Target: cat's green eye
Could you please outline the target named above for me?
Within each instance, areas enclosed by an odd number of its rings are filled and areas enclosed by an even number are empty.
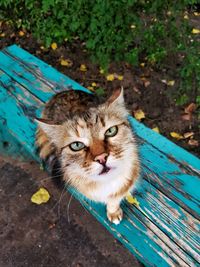
[[[116,126],[112,126],[114,127],[110,127],[105,133],[105,136],[108,137],[112,137],[116,135],[118,131],[118,127]]]
[[[85,147],[84,143],[80,142],[74,142],[69,145],[69,146],[72,151],[79,151],[83,149],[84,147],[85,149]]]

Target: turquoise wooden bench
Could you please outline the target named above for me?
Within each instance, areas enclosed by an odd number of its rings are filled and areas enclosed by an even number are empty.
[[[147,128],[142,124],[130,117],[130,123],[134,129],[139,139],[142,168],[141,178],[135,195],[139,203],[139,206],[132,205],[125,201],[121,203],[126,217],[119,226],[111,225],[106,218],[105,207],[87,200],[72,189],[69,189],[75,196],[94,216],[146,266],[200,266],[200,229],[199,225],[200,211],[199,201],[200,197],[200,160],[155,132]],[[39,161],[34,145],[34,139],[36,126],[34,122],[34,117],[39,116],[45,102],[55,93],[68,87],[85,90],[82,86],[57,71],[37,58],[17,46],[13,45],[0,51],[0,152],[20,158]]]

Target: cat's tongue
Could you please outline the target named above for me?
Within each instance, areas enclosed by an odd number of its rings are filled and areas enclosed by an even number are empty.
[[[107,167],[109,166],[103,165],[103,168],[102,171],[98,174],[101,175],[109,172],[111,168]]]

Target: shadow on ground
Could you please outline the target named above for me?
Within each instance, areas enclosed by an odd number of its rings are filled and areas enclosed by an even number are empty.
[[[141,266],[128,251],[118,242],[73,198],[69,206],[70,195],[65,191],[58,189],[47,176],[43,171],[39,170],[38,165],[29,163],[16,163],[9,159],[4,159],[0,158],[0,242],[1,246],[0,255],[0,267],[19,267],[23,266],[34,267],[60,267],[74,266],[78,267],[85,266],[95,267],[93,266],[104,267],[121,266],[126,267],[133,266],[137,267]],[[49,202],[39,206],[31,203],[30,199],[32,195],[40,186],[44,186],[50,192],[51,197]]]

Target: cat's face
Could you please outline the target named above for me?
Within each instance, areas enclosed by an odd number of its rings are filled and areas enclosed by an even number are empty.
[[[66,171],[69,181],[75,179],[77,177],[94,181],[109,179],[120,172],[123,176],[123,170],[126,166],[126,164],[133,157],[136,152],[136,146],[132,131],[128,123],[127,118],[128,113],[124,106],[124,102],[122,93],[116,97],[112,97],[105,103],[96,108],[91,108],[85,113],[78,117],[78,116],[65,122],[61,125],[42,125],[42,127],[60,152],[63,170]]]

